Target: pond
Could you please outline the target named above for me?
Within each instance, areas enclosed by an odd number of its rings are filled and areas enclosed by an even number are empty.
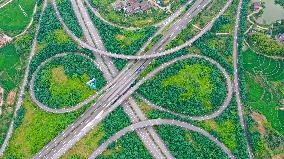
[[[274,3],[274,0],[261,0],[259,1],[264,2],[265,7],[262,16],[257,19],[257,22],[261,24],[267,24],[269,25],[278,20],[284,19],[284,8],[279,5]]]

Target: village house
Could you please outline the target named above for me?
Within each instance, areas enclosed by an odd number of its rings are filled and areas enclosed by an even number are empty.
[[[258,11],[259,10],[261,6],[260,2],[255,2],[253,3],[254,11]]]
[[[139,0],[128,0],[122,1],[124,0],[120,0],[115,2],[112,4],[112,6],[115,11],[119,11],[123,10],[125,11],[125,15],[127,16],[133,14],[137,12],[142,12],[146,11],[152,7],[151,3],[147,0],[142,1],[142,2]]]
[[[4,46],[4,45],[12,40],[12,38],[2,33],[0,33],[0,47]]]
[[[284,44],[284,33],[277,35],[276,38],[280,43]]]

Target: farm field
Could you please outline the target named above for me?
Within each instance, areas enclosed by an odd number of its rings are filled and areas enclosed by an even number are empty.
[[[0,10],[0,32],[3,32],[11,36],[14,36],[18,34],[22,31],[24,30],[24,29],[28,24],[30,22],[33,11],[36,1],[37,0],[13,0],[13,1],[2,8]]]

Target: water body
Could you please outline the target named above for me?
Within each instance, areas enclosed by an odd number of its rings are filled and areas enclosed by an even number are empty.
[[[264,11],[261,17],[257,19],[257,22],[261,24],[268,24],[268,25],[273,23],[274,22],[278,20],[284,19],[284,9],[283,7],[279,5],[274,3],[274,0],[260,0],[261,1],[259,2],[264,2],[265,7],[263,11]],[[252,0],[255,1],[259,1],[259,0]]]

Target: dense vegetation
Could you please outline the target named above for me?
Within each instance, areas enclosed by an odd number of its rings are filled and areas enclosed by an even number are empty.
[[[260,33],[256,33],[249,36],[247,36],[247,40],[249,44],[250,44],[253,49],[260,53],[270,56],[283,56],[284,54],[284,45],[274,39],[269,38],[267,35]]]
[[[82,101],[91,95],[94,94],[94,90],[88,87],[85,83],[94,78],[96,78],[97,90],[98,90],[104,86],[106,82],[101,71],[87,58],[76,54],[70,54],[62,57],[58,57],[49,62],[41,68],[36,77],[34,88],[35,88],[35,95],[38,100],[43,103],[52,108],[61,108],[65,106],[72,106]]]
[[[65,154],[62,158],[64,159],[71,158],[86,158],[101,144],[106,140],[117,132],[130,124],[130,120],[124,112],[122,108],[119,107],[108,115],[105,119],[92,130],[81,140],[73,147],[68,151]],[[101,158],[151,158],[151,156],[145,148],[142,143],[139,139],[137,135],[132,133],[123,137],[116,142],[110,145],[111,146],[98,157]]]
[[[83,36],[83,33],[81,28],[77,19],[70,3],[68,0],[59,0],[55,1],[57,2],[58,10],[59,10],[62,17],[65,23],[68,27],[76,36],[81,37]]]
[[[165,112],[159,111],[150,107],[145,103],[140,101],[139,104],[141,108],[146,114],[148,118],[153,119],[161,118],[174,119],[181,121],[188,122],[198,126],[206,130],[212,135],[216,137],[228,147],[234,154],[238,158],[245,159],[248,155],[246,149],[243,145],[245,145],[245,140],[241,126],[239,123],[239,117],[237,114],[237,108],[236,103],[233,98],[231,103],[227,109],[219,116],[215,118],[210,120],[200,121],[194,121],[170,114]],[[163,136],[168,139],[169,142],[178,141],[171,145],[177,148],[178,151],[176,153],[180,154],[185,153],[183,149],[187,150],[192,148],[186,148],[183,144],[189,145],[188,141],[185,134],[183,135],[175,135],[171,136],[171,132]],[[202,152],[195,154],[200,156],[204,156],[208,155],[207,151],[203,151],[207,154],[202,154]],[[196,142],[190,142],[193,143],[204,143],[204,140],[200,141],[196,139]],[[172,147],[169,144],[168,147]],[[171,137],[166,137],[170,135]],[[182,147],[180,149],[177,147]],[[197,146],[192,147],[196,148]],[[160,129],[162,128],[158,128],[158,130]]]
[[[283,8],[284,6],[284,1],[280,0],[274,0],[276,4],[278,4],[282,6]]]
[[[161,125],[163,126],[158,126],[157,129],[162,139],[164,140],[172,154],[178,159],[191,158],[201,158],[220,159],[224,159],[229,157],[212,141],[211,141],[207,138],[195,132],[189,131],[184,129],[177,126]]]
[[[13,133],[13,135],[9,142],[8,147],[3,157],[4,159],[17,158],[31,158],[35,154],[46,144],[56,136],[64,129],[76,119],[77,119],[84,109],[79,110],[75,112],[62,114],[56,114],[48,113],[42,110],[36,105],[33,103],[27,94],[23,104],[23,109],[25,109],[24,117],[22,120],[22,124],[17,126]]]
[[[10,104],[6,104],[7,97],[9,93],[17,93],[17,88],[20,86],[22,77],[23,77],[23,73],[26,63],[25,59],[27,58],[29,51],[31,47],[30,45],[32,40],[32,33],[29,33],[17,38],[11,43],[6,45],[1,48],[0,49],[0,85],[4,90],[4,104],[1,109],[2,109],[2,114],[0,117],[0,145],[1,145],[6,135],[8,128],[10,122],[13,117],[13,113],[14,103],[15,102],[16,98],[12,100],[12,105]]]
[[[223,75],[218,71],[216,67],[211,64],[207,61],[196,59],[190,59],[188,60],[180,61],[173,65],[160,72],[155,78],[150,80],[146,82],[139,88],[139,92],[148,99],[156,104],[164,107],[174,111],[190,115],[200,115],[207,114],[217,109],[222,103],[225,97],[226,93],[226,88]]]
[[[103,41],[106,49],[111,52],[129,55],[132,55],[136,53],[146,41],[156,30],[157,29],[153,27],[149,27],[134,31],[120,29],[112,26],[105,23],[95,16],[95,14],[90,11],[88,12],[91,16],[94,23],[98,29],[98,30]],[[117,59],[113,59],[116,66],[120,71],[123,68],[127,62],[127,60]]]

